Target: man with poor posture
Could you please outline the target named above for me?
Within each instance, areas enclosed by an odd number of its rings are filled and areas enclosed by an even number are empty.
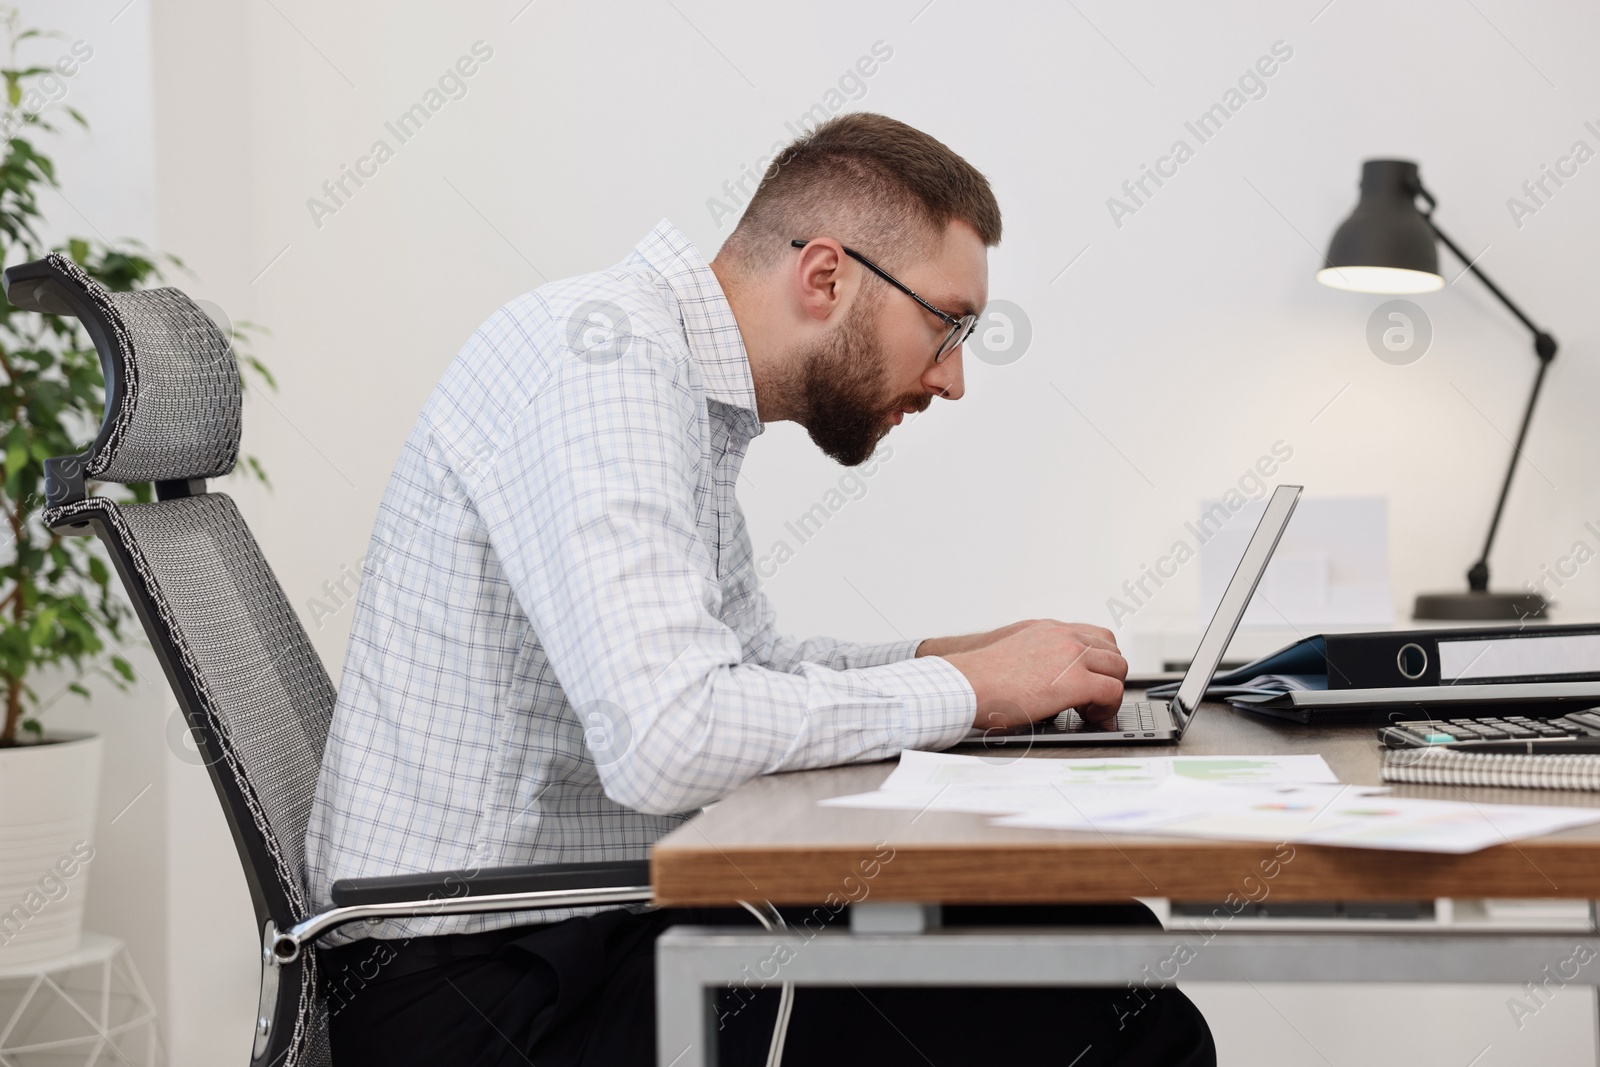
[[[783,636],[759,584],[735,485],[747,447],[769,421],[795,421],[839,464],[861,465],[902,417],[963,396],[962,347],[988,297],[987,250],[1001,239],[1001,213],[985,177],[939,141],[882,115],[852,114],[830,120],[788,146],[764,178],[737,227],[710,264],[666,221],[611,270],[546,285],[507,304],[481,326],[446,372],[410,435],[379,508],[307,839],[308,878],[316,906],[326,907],[336,878],[637,858],[696,811],[759,774],[889,758],[906,748],[947,748],[974,727],[1016,727],[1074,708],[1101,720],[1115,714],[1127,669],[1111,633],[1100,627],[1034,619],[980,634],[873,645]],[[329,992],[334,1059],[337,1064],[646,1064],[654,1062],[653,940],[672,922],[737,922],[726,913],[591,907],[560,912],[424,918],[345,928],[321,955]],[[1177,989],[844,988],[797,989],[782,1062],[843,1067],[854,1064],[1215,1064],[1215,1050],[1203,1017]],[[765,1063],[782,979],[726,990],[716,1002],[721,1063]],[[1099,907],[946,909],[951,923],[1154,922],[1138,904]]]

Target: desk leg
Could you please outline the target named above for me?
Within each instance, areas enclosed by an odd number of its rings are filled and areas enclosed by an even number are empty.
[[[667,951],[658,945],[656,967],[657,1067],[713,1067],[716,1063],[717,1025],[714,1008],[716,986],[703,974],[697,971],[692,949]]]
[[[1594,987],[1595,1017],[1595,1051],[1594,1055],[1596,1066],[1600,1067],[1600,983]],[[1589,920],[1591,933],[1600,933],[1600,901],[1589,900]]]

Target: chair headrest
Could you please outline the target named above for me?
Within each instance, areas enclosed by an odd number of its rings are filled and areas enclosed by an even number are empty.
[[[107,290],[68,258],[54,253],[43,259],[8,268],[3,272],[3,288],[11,304],[26,310],[75,316],[85,325],[97,349],[106,383],[106,407],[99,432],[85,455],[82,471],[85,478],[122,483],[177,481],[218,477],[232,470],[238,454],[241,432],[240,377],[229,339],[187,295],[172,287],[120,293]]]

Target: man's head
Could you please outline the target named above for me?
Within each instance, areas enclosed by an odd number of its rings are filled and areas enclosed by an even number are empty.
[[[818,446],[846,466],[862,463],[904,412],[924,411],[936,394],[957,400],[964,390],[959,345],[935,362],[935,355],[952,330],[948,320],[980,312],[987,299],[987,247],[999,243],[1001,214],[987,181],[976,169],[932,137],[885,116],[859,113],[835,117],[793,143],[778,156],[713,264],[733,305],[751,360],[763,420],[788,419],[802,423]],[[870,269],[863,257],[944,314],[936,314]]]

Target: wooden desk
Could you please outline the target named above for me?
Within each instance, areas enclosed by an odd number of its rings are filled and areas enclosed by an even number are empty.
[[[872,899],[964,903],[1081,902],[1160,896],[1180,900],[1221,900],[1275,851],[1269,844],[998,828],[981,815],[817,807],[819,799],[875,790],[893,769],[893,762],[769,776],[755,780],[655,845],[651,868],[656,900],[663,905],[723,905],[760,898],[779,904],[816,904],[844,891],[842,881],[887,845],[894,855],[871,879]],[[1271,894],[1277,900],[1395,900],[1443,897],[1525,897],[1600,898],[1600,824],[1460,856],[1298,845],[1272,880]],[[1250,718],[1221,704],[1204,706],[1181,745],[1036,749],[1025,758],[1067,758],[1170,754],[1211,755],[1321,753],[1342,782],[1380,785],[1380,751],[1374,726],[1311,728]],[[1540,790],[1405,786],[1394,786],[1397,795],[1489,802],[1600,806],[1600,794]],[[1009,750],[990,749],[996,759]]]
[[[1148,985],[1182,981],[1254,981],[1523,983],[1572,964],[1577,944],[1600,958],[1593,931],[1339,928],[1291,932],[1250,929],[1223,910],[1202,930],[1052,928],[956,930],[922,922],[929,904],[1108,901],[1147,896],[1192,901],[1418,900],[1439,897],[1519,897],[1600,898],[1600,827],[1586,827],[1459,856],[1209,840],[1004,829],[977,815],[818,807],[818,799],[874,790],[894,767],[884,763],[772,776],[753,781],[656,844],[652,857],[654,896],[661,905],[730,905],[740,901],[817,906],[818,916],[850,910],[850,933],[836,923],[771,932],[675,926],[657,941],[658,1062],[684,1067],[715,1062],[712,990],[728,984],[878,985]],[[1069,758],[1167,754],[1226,755],[1321,753],[1343,782],[1378,785],[1380,752],[1374,727],[1308,728],[1253,719],[1219,705],[1204,706],[1182,745],[1039,749],[1025,758]],[[1600,794],[1399,786],[1397,794],[1493,802],[1600,806]],[[1599,963],[1565,979],[1572,984],[1595,984]]]

